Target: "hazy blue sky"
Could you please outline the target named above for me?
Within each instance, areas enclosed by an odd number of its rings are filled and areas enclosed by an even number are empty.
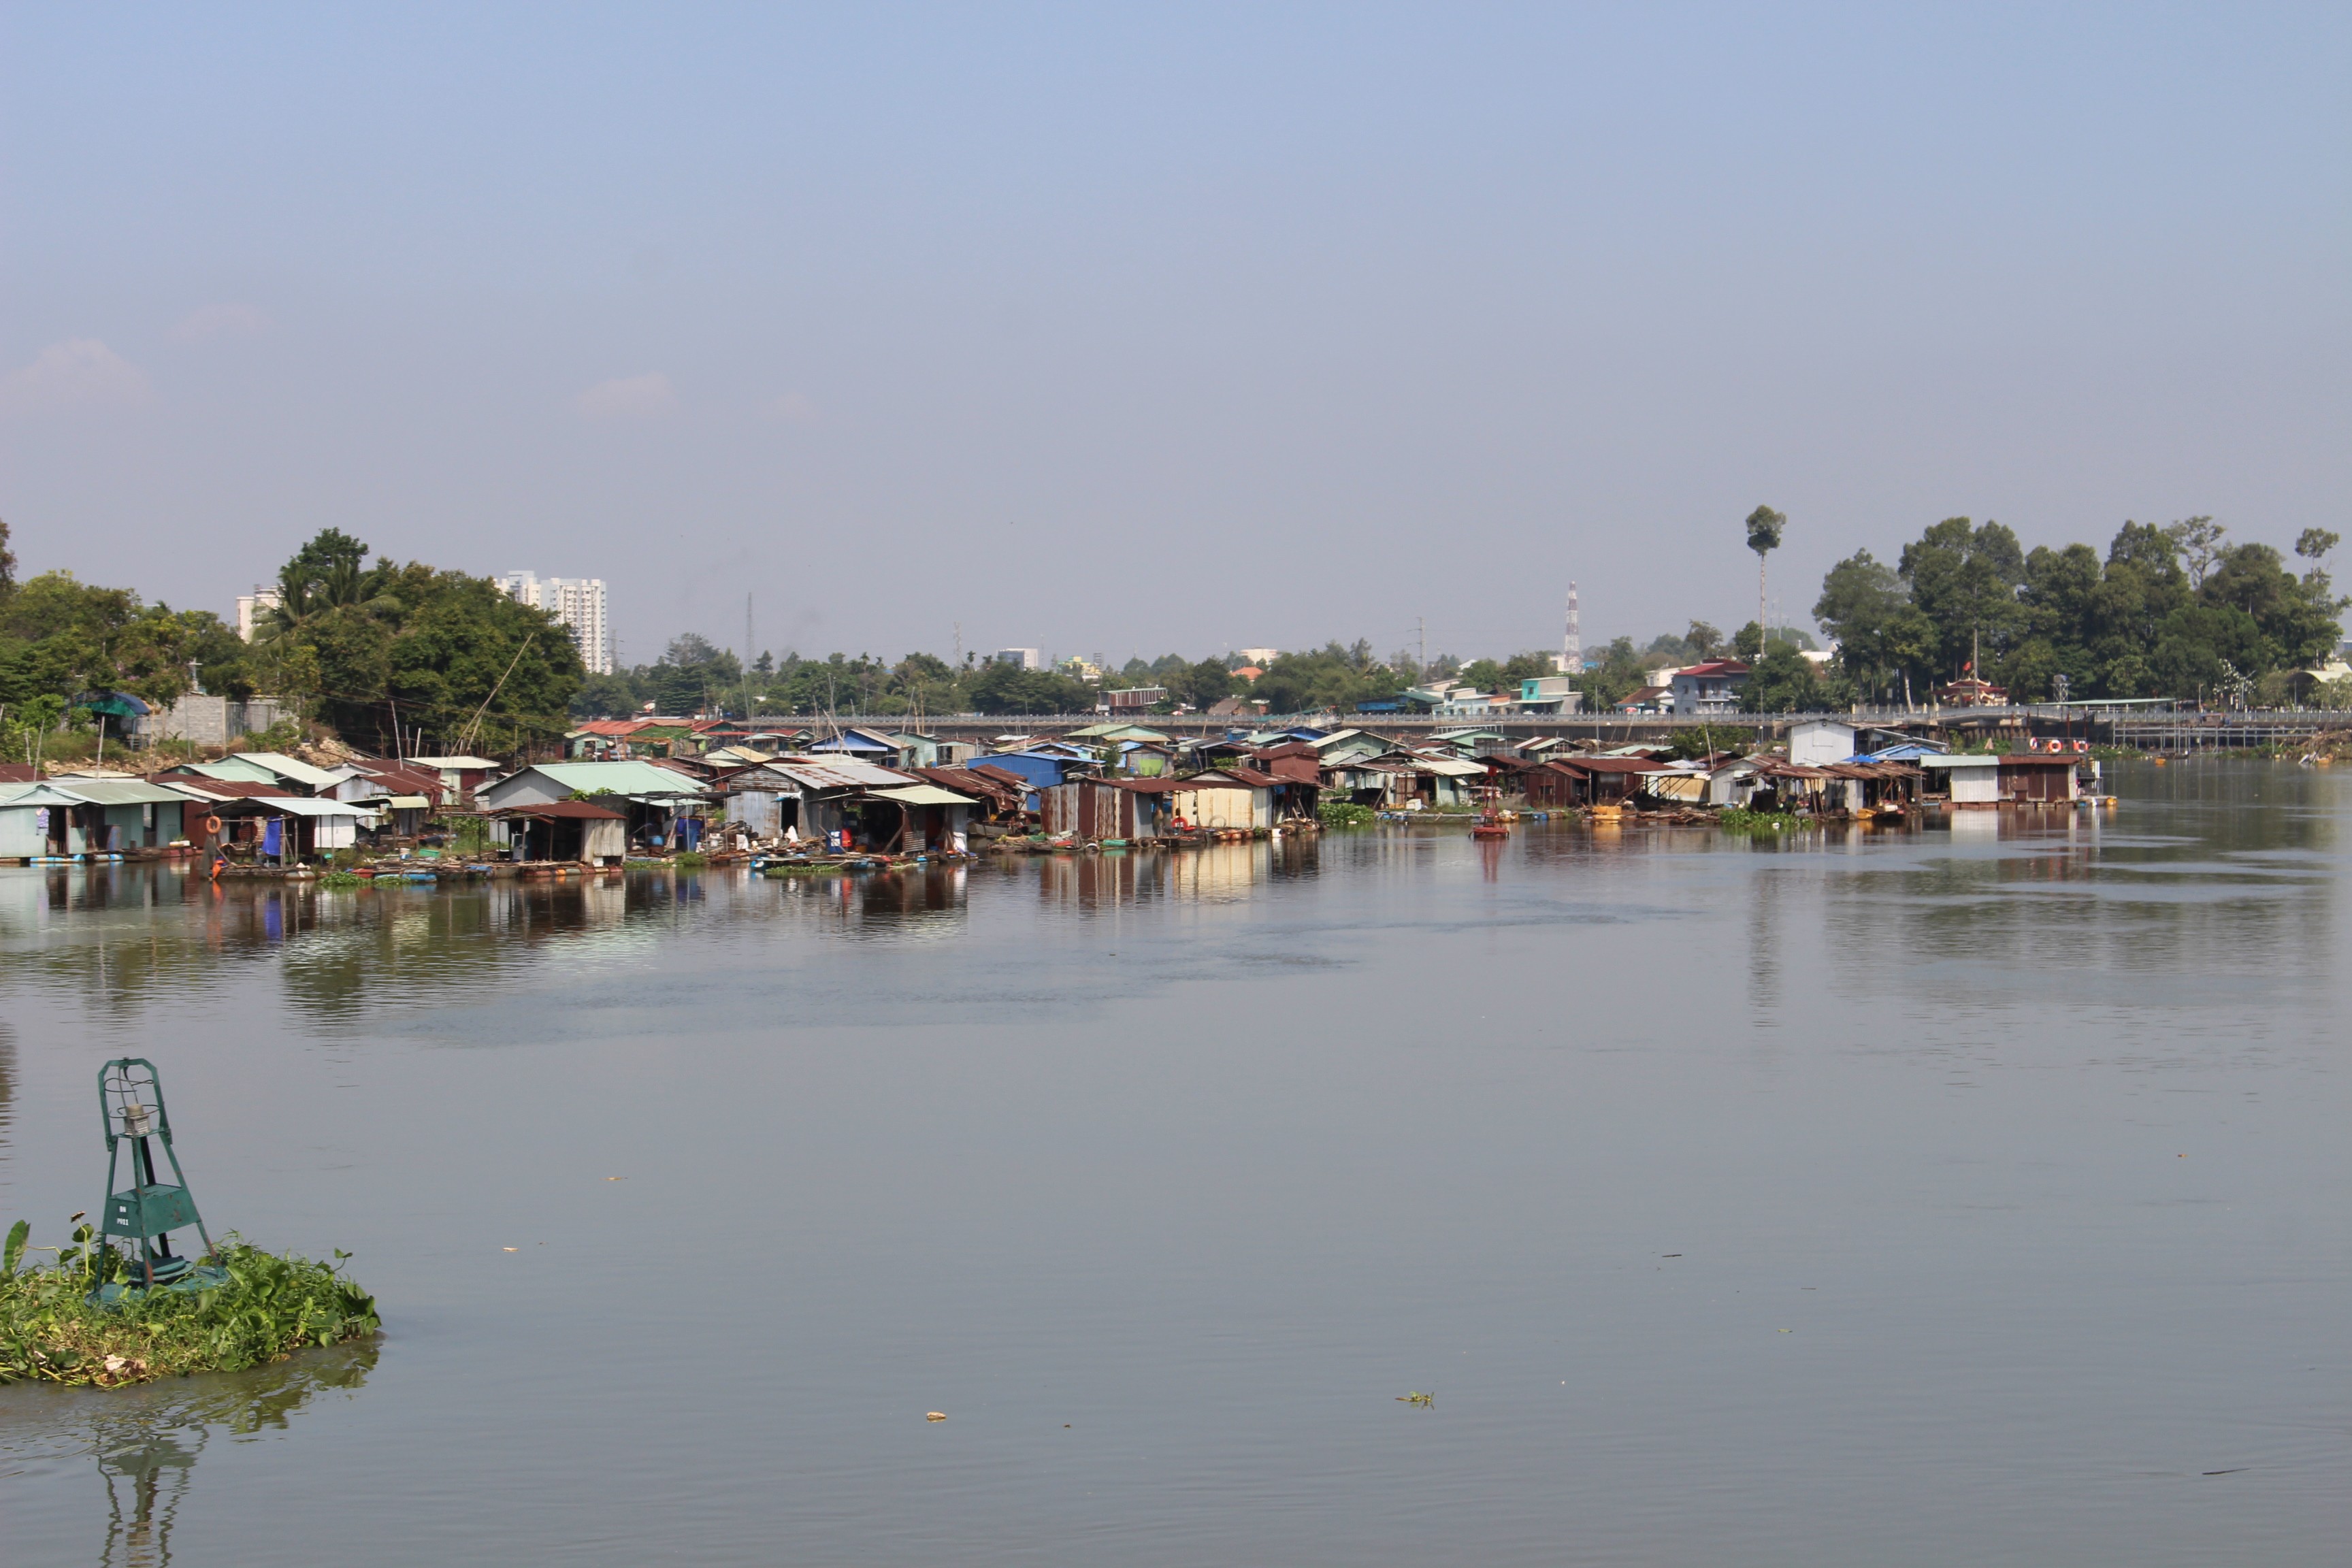
[[[1790,513],[1775,598],[1801,621],[1831,562],[1865,544],[1884,555],[1943,515],[1997,516],[2032,542],[2107,539],[2120,521],[2212,513],[2246,538],[2352,521],[2352,6],[1569,6],[117,7],[9,5],[0,16],[0,502],[21,560],[220,610],[321,525],[343,526],[391,554],[478,571],[606,577],[627,661],[688,627],[733,645],[753,591],[762,646],[880,652],[1023,644],[1114,657],[1370,637],[1386,652],[1426,616],[1433,653],[1555,646],[1567,580],[1581,582],[1587,638],[1752,616],[1756,578],[1739,521],[1760,500]]]

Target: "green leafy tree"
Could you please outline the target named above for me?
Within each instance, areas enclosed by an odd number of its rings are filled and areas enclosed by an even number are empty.
[[[1506,684],[1502,666],[1491,658],[1481,658],[1473,661],[1464,667],[1459,675],[1460,681],[1483,692],[1493,692]]]
[[[1913,678],[1927,674],[1935,640],[1933,627],[1912,602],[1909,585],[1892,566],[1878,561],[1865,548],[1832,567],[1824,579],[1822,593],[1811,611],[1816,621],[1839,645],[1839,662],[1851,680],[1873,696],[1890,697],[1899,689],[1908,694]]]
[[[1346,712],[1360,702],[1394,700],[1408,683],[1388,667],[1372,660],[1368,641],[1344,646],[1333,640],[1322,648],[1282,653],[1251,688],[1251,696],[1266,700],[1272,713],[1283,714],[1330,710]]]
[[[2226,529],[2209,516],[2198,516],[2167,524],[2162,532],[2171,542],[2185,569],[2191,592],[2201,592],[2210,567],[2221,552]]]
[[[2017,594],[2024,580],[2024,554],[2013,532],[1994,521],[1974,527],[1968,518],[1955,517],[1932,525],[1917,542],[1905,548],[1898,570],[1911,586],[1913,601],[1937,630],[1937,672],[1948,679],[1972,670],[1979,674],[1988,657],[1999,658],[2025,619]]]
[[[1644,684],[1649,664],[1630,637],[1618,637],[1603,647],[1596,656],[1588,658],[1586,668],[1576,683],[1588,710],[1607,711]]]
[[[1057,714],[1087,712],[1094,707],[1095,692],[1085,683],[1045,670],[1024,670],[1010,663],[992,663],[982,670],[971,688],[972,704],[976,711],[987,714]]]
[[[1791,643],[1777,640],[1762,652],[1740,690],[1740,706],[1743,712],[1779,713],[1819,711],[1832,705],[1832,695],[1823,686],[1811,661]]]
[[[1238,683],[1222,658],[1205,658],[1169,673],[1164,680],[1173,700],[1203,710],[1232,694]]]

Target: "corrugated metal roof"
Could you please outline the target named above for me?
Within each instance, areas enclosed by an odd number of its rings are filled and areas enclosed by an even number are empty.
[[[233,752],[235,759],[267,770],[278,777],[286,778],[315,789],[328,787],[339,782],[341,775],[279,753],[257,752]]]
[[[1541,765],[1548,768],[1588,773],[1636,773],[1664,772],[1654,760],[1606,755],[1581,755],[1574,757],[1550,759]]]
[[[373,812],[352,804],[320,798],[281,796],[222,801],[213,808],[215,815],[263,816],[278,815],[316,817],[375,816]]]
[[[697,795],[702,793],[694,780],[676,771],[637,759],[618,761],[537,763],[522,773],[538,773],[572,792],[592,795],[603,791],[626,795]],[[523,775],[519,773],[499,782],[500,785]]]
[[[0,807],[18,806],[30,807],[89,804],[79,796],[46,782],[0,785]]]
[[[210,778],[229,782],[246,782],[275,784],[278,776],[271,770],[255,763],[244,763],[231,760],[218,763],[184,764],[186,771]]]
[[[785,758],[764,764],[765,770],[788,777],[805,789],[822,790],[899,787],[918,782],[908,774],[851,757],[828,757],[821,760],[813,758]]]
[[[872,795],[909,805],[969,805],[977,804],[972,798],[927,783],[871,790]]]
[[[499,809],[488,815],[504,818],[521,817],[626,821],[626,816],[587,802],[568,800]]]
[[[61,785],[90,803],[110,805],[126,805],[153,804],[180,804],[189,798],[179,792],[135,779],[73,778]]]

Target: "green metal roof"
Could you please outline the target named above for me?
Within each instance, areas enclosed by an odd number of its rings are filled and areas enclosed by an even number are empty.
[[[234,752],[235,760],[265,769],[280,778],[314,789],[329,787],[341,781],[341,775],[280,753],[258,752]]]
[[[637,760],[537,763],[523,772],[536,772],[574,793],[592,794],[604,790],[624,795],[701,794],[703,786],[691,777],[653,763]]]

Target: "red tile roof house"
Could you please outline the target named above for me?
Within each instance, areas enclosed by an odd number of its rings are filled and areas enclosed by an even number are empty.
[[[1678,670],[1672,679],[1672,711],[1679,715],[1728,714],[1738,710],[1740,691],[1750,673],[1750,666],[1738,659],[1710,660]]]

